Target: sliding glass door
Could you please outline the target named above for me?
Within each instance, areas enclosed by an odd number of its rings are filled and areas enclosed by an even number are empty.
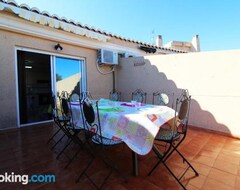
[[[44,121],[51,119],[51,109],[49,113],[50,98],[52,90],[51,75],[51,62],[50,55],[41,54],[37,53],[22,51],[17,51],[18,63],[18,91],[19,107],[20,125],[37,122]]]
[[[17,50],[18,89],[18,103],[19,111],[18,118],[20,127],[21,126],[50,121],[52,120],[52,112],[50,104],[50,99],[53,94],[57,97],[62,91],[67,91],[69,94],[74,93],[80,94],[81,91],[86,91],[85,63],[84,59],[71,58],[33,52]]]

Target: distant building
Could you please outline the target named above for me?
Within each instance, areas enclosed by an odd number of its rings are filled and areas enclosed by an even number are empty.
[[[196,35],[193,37],[191,42],[179,41],[171,41],[164,45],[162,44],[162,40],[160,34],[157,38],[157,46],[160,46],[166,48],[173,49],[181,51],[192,52],[200,52],[200,46],[199,37],[200,36]]]

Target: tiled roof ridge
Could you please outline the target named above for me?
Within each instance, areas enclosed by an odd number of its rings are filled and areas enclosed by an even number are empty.
[[[46,11],[40,11],[37,7],[33,7],[31,8],[26,4],[24,3],[19,5],[13,0],[0,0],[0,2],[1,2],[18,7],[19,8],[27,10],[35,13],[49,17],[61,21],[89,30],[106,36],[115,38],[121,40],[129,42],[134,43],[148,47],[154,48],[162,50],[175,52],[180,53],[188,53],[185,51],[168,48],[163,47],[159,47],[155,45],[147,44],[149,43],[142,42],[132,39],[127,38],[108,32],[98,29],[96,29],[87,25],[84,25],[78,22],[77,23],[73,20],[71,19],[69,20],[65,17],[60,17],[57,15],[56,14],[50,15],[50,13]]]

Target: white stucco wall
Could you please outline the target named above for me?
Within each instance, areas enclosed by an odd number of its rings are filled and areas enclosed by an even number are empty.
[[[226,51],[206,52],[182,54],[147,56],[143,58],[134,58],[122,59],[117,75],[117,85],[119,90],[123,92],[123,96],[126,100],[130,100],[130,93],[137,88],[141,88],[148,93],[148,103],[151,103],[152,99],[152,93],[159,89],[163,89],[169,93],[174,92],[176,98],[179,94],[181,89],[188,89],[192,97],[190,124],[199,127],[218,131],[230,134],[234,136],[240,137],[240,120],[238,119],[240,103],[240,89],[238,84],[240,81],[239,69],[240,71],[240,50],[233,50],[231,51]],[[143,62],[146,64],[140,66],[134,66],[134,64]]]

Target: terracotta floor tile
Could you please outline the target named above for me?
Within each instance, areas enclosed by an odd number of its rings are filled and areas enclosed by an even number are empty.
[[[112,184],[108,184],[103,188],[106,190],[126,190],[126,186],[125,188],[123,184],[114,183],[110,183]],[[155,190],[160,190],[158,188],[156,189],[155,187],[155,189],[151,187],[151,188],[148,189]]]
[[[205,184],[204,184],[202,189],[205,190],[234,190],[234,187],[227,185],[218,181],[214,179],[208,178],[207,180],[206,178]]]
[[[168,167],[171,169],[174,174],[178,176],[184,171],[187,166],[187,164],[182,162],[182,160],[179,162],[167,162]]]
[[[237,176],[235,184],[235,188],[238,189],[240,189],[240,176]]]
[[[227,172],[232,173],[230,174],[238,175],[238,165],[230,163],[226,161],[219,159],[217,159],[214,164],[213,167],[214,168]]]
[[[236,179],[236,175],[231,174],[227,172],[219,170],[219,169],[212,168],[210,171],[209,176],[208,174],[208,178],[210,178],[218,181],[224,184],[234,187]]]
[[[196,187],[189,184],[185,187],[189,190],[198,190],[200,189]]]
[[[28,127],[6,131],[0,131],[0,174],[7,172],[14,172],[17,174],[52,174],[56,175],[57,179],[56,183],[46,183],[30,184],[24,187],[18,183],[0,183],[0,189],[40,189],[57,189],[68,189],[73,190],[80,189],[89,190],[96,189],[85,176],[78,184],[74,182],[91,157],[87,151],[82,151],[67,169],[64,169],[68,161],[67,155],[73,155],[77,149],[77,145],[72,144],[60,158],[56,160],[57,153],[63,148],[67,141],[65,137],[56,147],[52,152],[50,149],[54,142],[46,144],[51,132],[57,129],[50,124],[37,126]],[[187,159],[191,162],[195,169],[199,172],[200,176],[196,177],[190,168],[181,181],[189,190],[222,189],[239,189],[240,185],[240,155],[239,144],[240,140],[213,133],[205,130],[190,128],[187,137],[184,142],[180,145],[179,149]],[[158,190],[163,190],[182,189],[181,187],[162,164],[157,168],[151,176],[146,176],[153,166],[157,159],[155,154],[151,151],[147,156],[139,156],[139,177],[132,176],[132,168],[131,151],[126,145],[121,152],[119,148],[110,150],[110,154],[115,160],[120,169],[128,178],[128,183],[125,183],[122,177],[114,171],[104,187],[105,190],[143,190],[147,189]],[[106,165],[97,158],[92,166],[89,168],[88,173],[96,182],[101,182],[108,169]],[[181,157],[175,153],[167,162],[171,168],[178,176],[187,164],[183,164]],[[124,156],[120,158],[118,153],[123,153]]]
[[[234,158],[238,158],[240,161],[240,151],[236,151],[226,150],[221,150],[221,152],[219,153],[226,155],[227,155]],[[240,166],[240,163],[239,164]]]
[[[203,164],[204,164],[211,167],[214,165],[215,159],[213,158],[209,158],[211,157],[200,155],[196,155],[193,159],[193,161]]]
[[[127,189],[142,190],[148,189],[151,190],[163,190],[162,186],[159,186],[150,182],[149,180],[145,179],[144,179],[140,182],[142,183],[133,183],[129,182],[129,184],[125,184],[125,186]],[[111,190],[110,188],[109,190]]]
[[[229,137],[219,134],[212,134],[212,135],[209,139],[209,141],[214,142],[216,145],[216,143],[220,143],[224,144],[227,140]]]
[[[202,150],[206,150],[215,152],[219,153],[221,150],[223,145],[209,144],[205,144],[207,145],[203,146]]]
[[[225,149],[228,150],[239,152],[240,150],[240,144],[234,143],[225,143],[223,147],[222,148],[224,151]]]
[[[193,171],[192,173],[191,171],[191,175],[189,171],[189,178],[187,179],[190,179],[187,186],[190,185],[195,187],[199,189],[201,189],[203,186],[207,177],[203,175],[195,176],[194,175]],[[187,174],[186,176],[188,176]],[[183,180],[184,182],[184,179]]]
[[[189,147],[195,148],[195,151],[197,151],[203,147],[204,147],[206,143],[207,142],[202,139],[193,139],[191,140],[186,144],[184,145],[187,145]]]
[[[178,184],[174,178],[170,175],[168,171],[164,166],[160,166],[160,168],[159,169],[154,171],[151,176],[148,176],[147,179],[148,180],[152,183],[159,187],[163,187],[161,188],[166,189],[172,187],[172,189],[181,189],[180,185]]]
[[[199,147],[188,147],[187,145],[187,148],[184,148],[180,149],[180,151],[184,156],[185,157],[189,160],[191,160],[199,153],[200,149]]]
[[[201,175],[207,176],[209,173],[211,169],[211,167],[204,164],[199,163],[194,161],[191,162],[191,163],[197,172]]]
[[[240,139],[236,138],[232,138],[230,137],[226,139],[226,142],[227,144],[231,144],[239,146],[240,144]]]
[[[226,151],[222,150],[219,154],[218,156],[218,160],[224,160],[233,164],[240,165],[240,156],[238,156],[238,154],[234,151],[228,151],[230,150]]]
[[[218,152],[209,150],[201,149],[201,151],[197,154],[199,155],[206,156],[211,158],[216,159],[219,153]]]

